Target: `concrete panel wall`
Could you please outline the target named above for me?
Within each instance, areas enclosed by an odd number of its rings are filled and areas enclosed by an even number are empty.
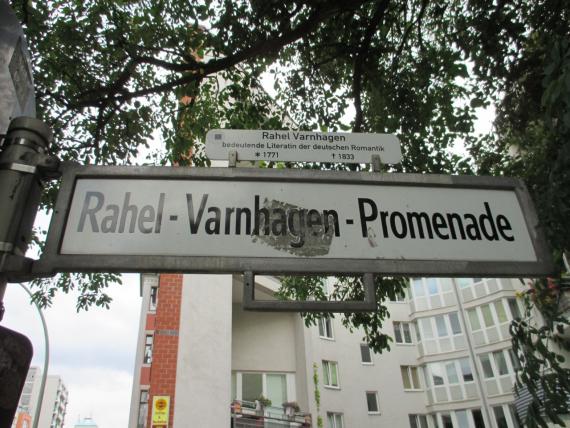
[[[177,362],[176,405],[174,415],[174,427],[181,428],[192,426],[217,427],[230,427],[231,361],[232,275],[184,275],[180,323],[179,345]]]
[[[277,313],[249,312],[243,311],[240,303],[233,306],[232,370],[236,371],[285,372],[296,372],[296,354],[295,319],[299,315],[288,313]]]

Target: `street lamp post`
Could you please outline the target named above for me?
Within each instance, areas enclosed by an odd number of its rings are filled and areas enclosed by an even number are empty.
[[[38,426],[45,388],[46,381],[49,363],[49,340],[47,326],[43,313],[39,305],[35,301],[33,302],[36,307],[41,319],[43,329],[45,344],[44,368],[43,370],[38,399],[32,424],[32,428],[37,428]],[[26,292],[32,299],[33,297],[31,292],[24,284],[20,283],[19,284]]]

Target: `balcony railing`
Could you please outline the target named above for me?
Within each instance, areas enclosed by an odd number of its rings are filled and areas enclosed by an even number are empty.
[[[235,400],[231,405],[231,426],[235,428],[248,428],[252,427],[275,428],[308,428],[312,427],[312,421],[310,413],[297,412],[287,415],[284,410],[276,407],[260,408],[253,402]]]

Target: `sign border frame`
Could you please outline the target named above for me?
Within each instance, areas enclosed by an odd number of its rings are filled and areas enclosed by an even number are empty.
[[[154,166],[84,166],[70,162],[63,162],[61,169],[63,173],[61,186],[50,224],[44,251],[39,259],[33,263],[32,272],[40,276],[49,276],[59,272],[141,272],[236,273],[250,271],[259,274],[357,274],[370,273],[401,276],[485,277],[528,277],[547,276],[555,273],[555,267],[534,207],[526,187],[521,179],[506,177],[436,175],[432,174],[411,174],[284,169],[235,168],[158,167]],[[329,259],[290,257],[285,258],[253,257],[131,255],[73,255],[59,254],[76,182],[83,178],[122,179],[142,179],[236,181],[291,182],[342,184],[372,184],[408,187],[423,187],[504,190],[514,191],[518,199],[537,258],[537,262],[516,262],[423,260],[413,259],[396,260],[392,259],[369,259],[365,260],[338,258]]]

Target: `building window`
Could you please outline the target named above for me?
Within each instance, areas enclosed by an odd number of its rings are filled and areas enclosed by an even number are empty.
[[[466,348],[466,343],[460,322],[457,312],[450,312],[450,313],[417,319],[416,330],[416,335],[419,344],[420,333],[422,338],[421,348],[424,355],[430,354],[448,352]]]
[[[494,374],[491,362],[489,356],[489,354],[485,354],[480,356],[480,359],[483,370],[484,376],[486,378],[493,378]]]
[[[372,392],[366,392],[366,397],[367,403],[368,413],[371,413],[375,414],[379,413],[378,399],[378,395],[376,391]]]
[[[472,279],[470,278],[456,278],[456,282],[460,288],[466,288],[472,285]]]
[[[393,322],[395,342],[401,344],[405,343],[406,344],[412,344],[412,340],[410,323],[406,322]]]
[[[470,308],[467,312],[470,322],[472,331],[477,331],[481,330],[481,326],[479,320],[479,318],[477,312],[475,308],[471,309]]]
[[[282,403],[286,402],[290,399],[294,399],[296,397],[288,397],[287,391],[288,379],[288,375],[283,373],[242,372],[233,372],[231,381],[232,383],[232,399],[251,402],[252,403],[262,395],[272,401],[271,407],[282,408]]]
[[[485,379],[486,378],[492,378],[496,376],[501,376],[510,375],[519,368],[513,361],[513,355],[512,350],[501,350],[481,355],[480,359]]]
[[[413,278],[411,281],[411,295],[414,311],[420,311],[439,308],[451,305],[453,300],[453,288],[451,280],[447,279],[427,278]]]
[[[150,290],[149,309],[149,311],[156,311],[157,306],[158,290],[158,286],[152,286]]]
[[[480,409],[472,409],[471,412],[473,417],[475,428],[485,428],[485,425],[482,413]]]
[[[516,355],[514,351],[511,349],[508,350],[509,355],[513,368],[513,369],[515,372],[521,369],[521,367],[519,359]]]
[[[476,308],[472,308],[467,310],[468,317],[470,322],[472,331],[475,332],[482,330],[490,331],[489,328],[507,324],[510,320],[507,312],[505,308],[505,304],[509,305],[511,312],[514,311],[511,307],[507,300],[505,303],[504,300],[497,300],[497,301],[487,304],[482,305]],[[517,314],[511,314],[514,318]]]
[[[138,418],[137,428],[146,428],[146,424],[148,412],[148,390],[141,390],[140,393],[139,405]]]
[[[331,339],[333,339],[332,321],[330,317],[323,317],[318,319],[319,336],[322,338]]]
[[[449,385],[461,383],[473,382],[473,376],[470,364],[467,358],[445,362],[436,362],[427,364],[426,367],[428,374],[426,374],[426,380],[433,382],[433,386]],[[461,377],[457,374],[461,373]]]
[[[323,360],[322,363],[323,370],[324,386],[339,388],[338,371],[338,363],[336,362]]]
[[[343,418],[343,414],[339,413],[327,412],[327,418],[328,424],[327,428],[344,428]]]
[[[246,401],[253,402],[258,399],[263,392],[263,384],[262,373],[242,373],[242,400]]]
[[[497,352],[493,352],[493,356],[498,369],[499,375],[505,375],[509,374],[509,370],[507,364],[503,351],[495,351]]]
[[[481,278],[457,278],[456,281],[460,288],[466,288],[470,287],[475,284],[481,283],[484,280]]]
[[[410,414],[409,417],[410,428],[428,428],[428,424],[426,415],[416,414]]]
[[[271,373],[265,375],[266,390],[264,395],[272,401],[272,407],[281,407],[282,403],[287,402],[287,380],[285,374],[275,374]]]
[[[426,278],[426,283],[428,290],[429,295],[435,295],[439,294],[439,287],[436,279],[434,278]]]
[[[511,313],[512,319],[519,320],[522,318],[518,304],[515,298],[509,298],[507,301]]]
[[[424,288],[423,286],[423,282],[422,278],[413,278],[412,281],[413,290],[413,294],[415,298],[419,297],[423,297],[425,294]]]
[[[451,414],[447,413],[443,413],[441,414],[442,426],[444,428],[454,428],[453,425],[452,421]]]
[[[461,334],[462,332],[457,312],[453,312],[448,314],[452,332],[454,335]]]
[[[494,305],[498,320],[499,323],[504,323],[508,321],[508,318],[502,300],[498,300],[494,302]]]
[[[364,364],[372,364],[371,352],[369,347],[368,344],[360,344],[361,358],[361,362]]]
[[[420,390],[421,388],[418,372],[418,367],[414,366],[400,366],[401,374],[404,387],[404,390]]]
[[[510,428],[504,411],[502,406],[495,406],[497,407],[493,407],[494,414],[497,425],[498,428]]]
[[[446,325],[445,320],[443,315],[439,315],[435,317],[437,331],[439,337],[444,337],[448,336],[447,326]]]
[[[518,415],[513,405],[511,404],[512,405],[508,405],[509,414],[512,422],[513,428],[518,428],[522,426],[523,425],[520,420]]]
[[[470,382],[474,380],[472,371],[471,366],[468,359],[464,358],[464,359],[459,359],[461,368],[463,380],[465,382]]]
[[[455,362],[451,362],[446,364],[445,363],[445,367],[448,381],[449,384],[455,384],[459,383],[459,378],[457,372],[457,368]]]
[[[455,412],[455,416],[457,420],[458,426],[458,428],[470,428],[468,414],[467,410],[458,410],[456,411]]]
[[[491,309],[492,308],[488,305],[483,305],[480,307],[483,318],[483,319],[485,327],[491,327],[494,325],[494,321]]]
[[[143,362],[145,364],[151,364],[152,362],[153,339],[153,335],[146,335]]]

